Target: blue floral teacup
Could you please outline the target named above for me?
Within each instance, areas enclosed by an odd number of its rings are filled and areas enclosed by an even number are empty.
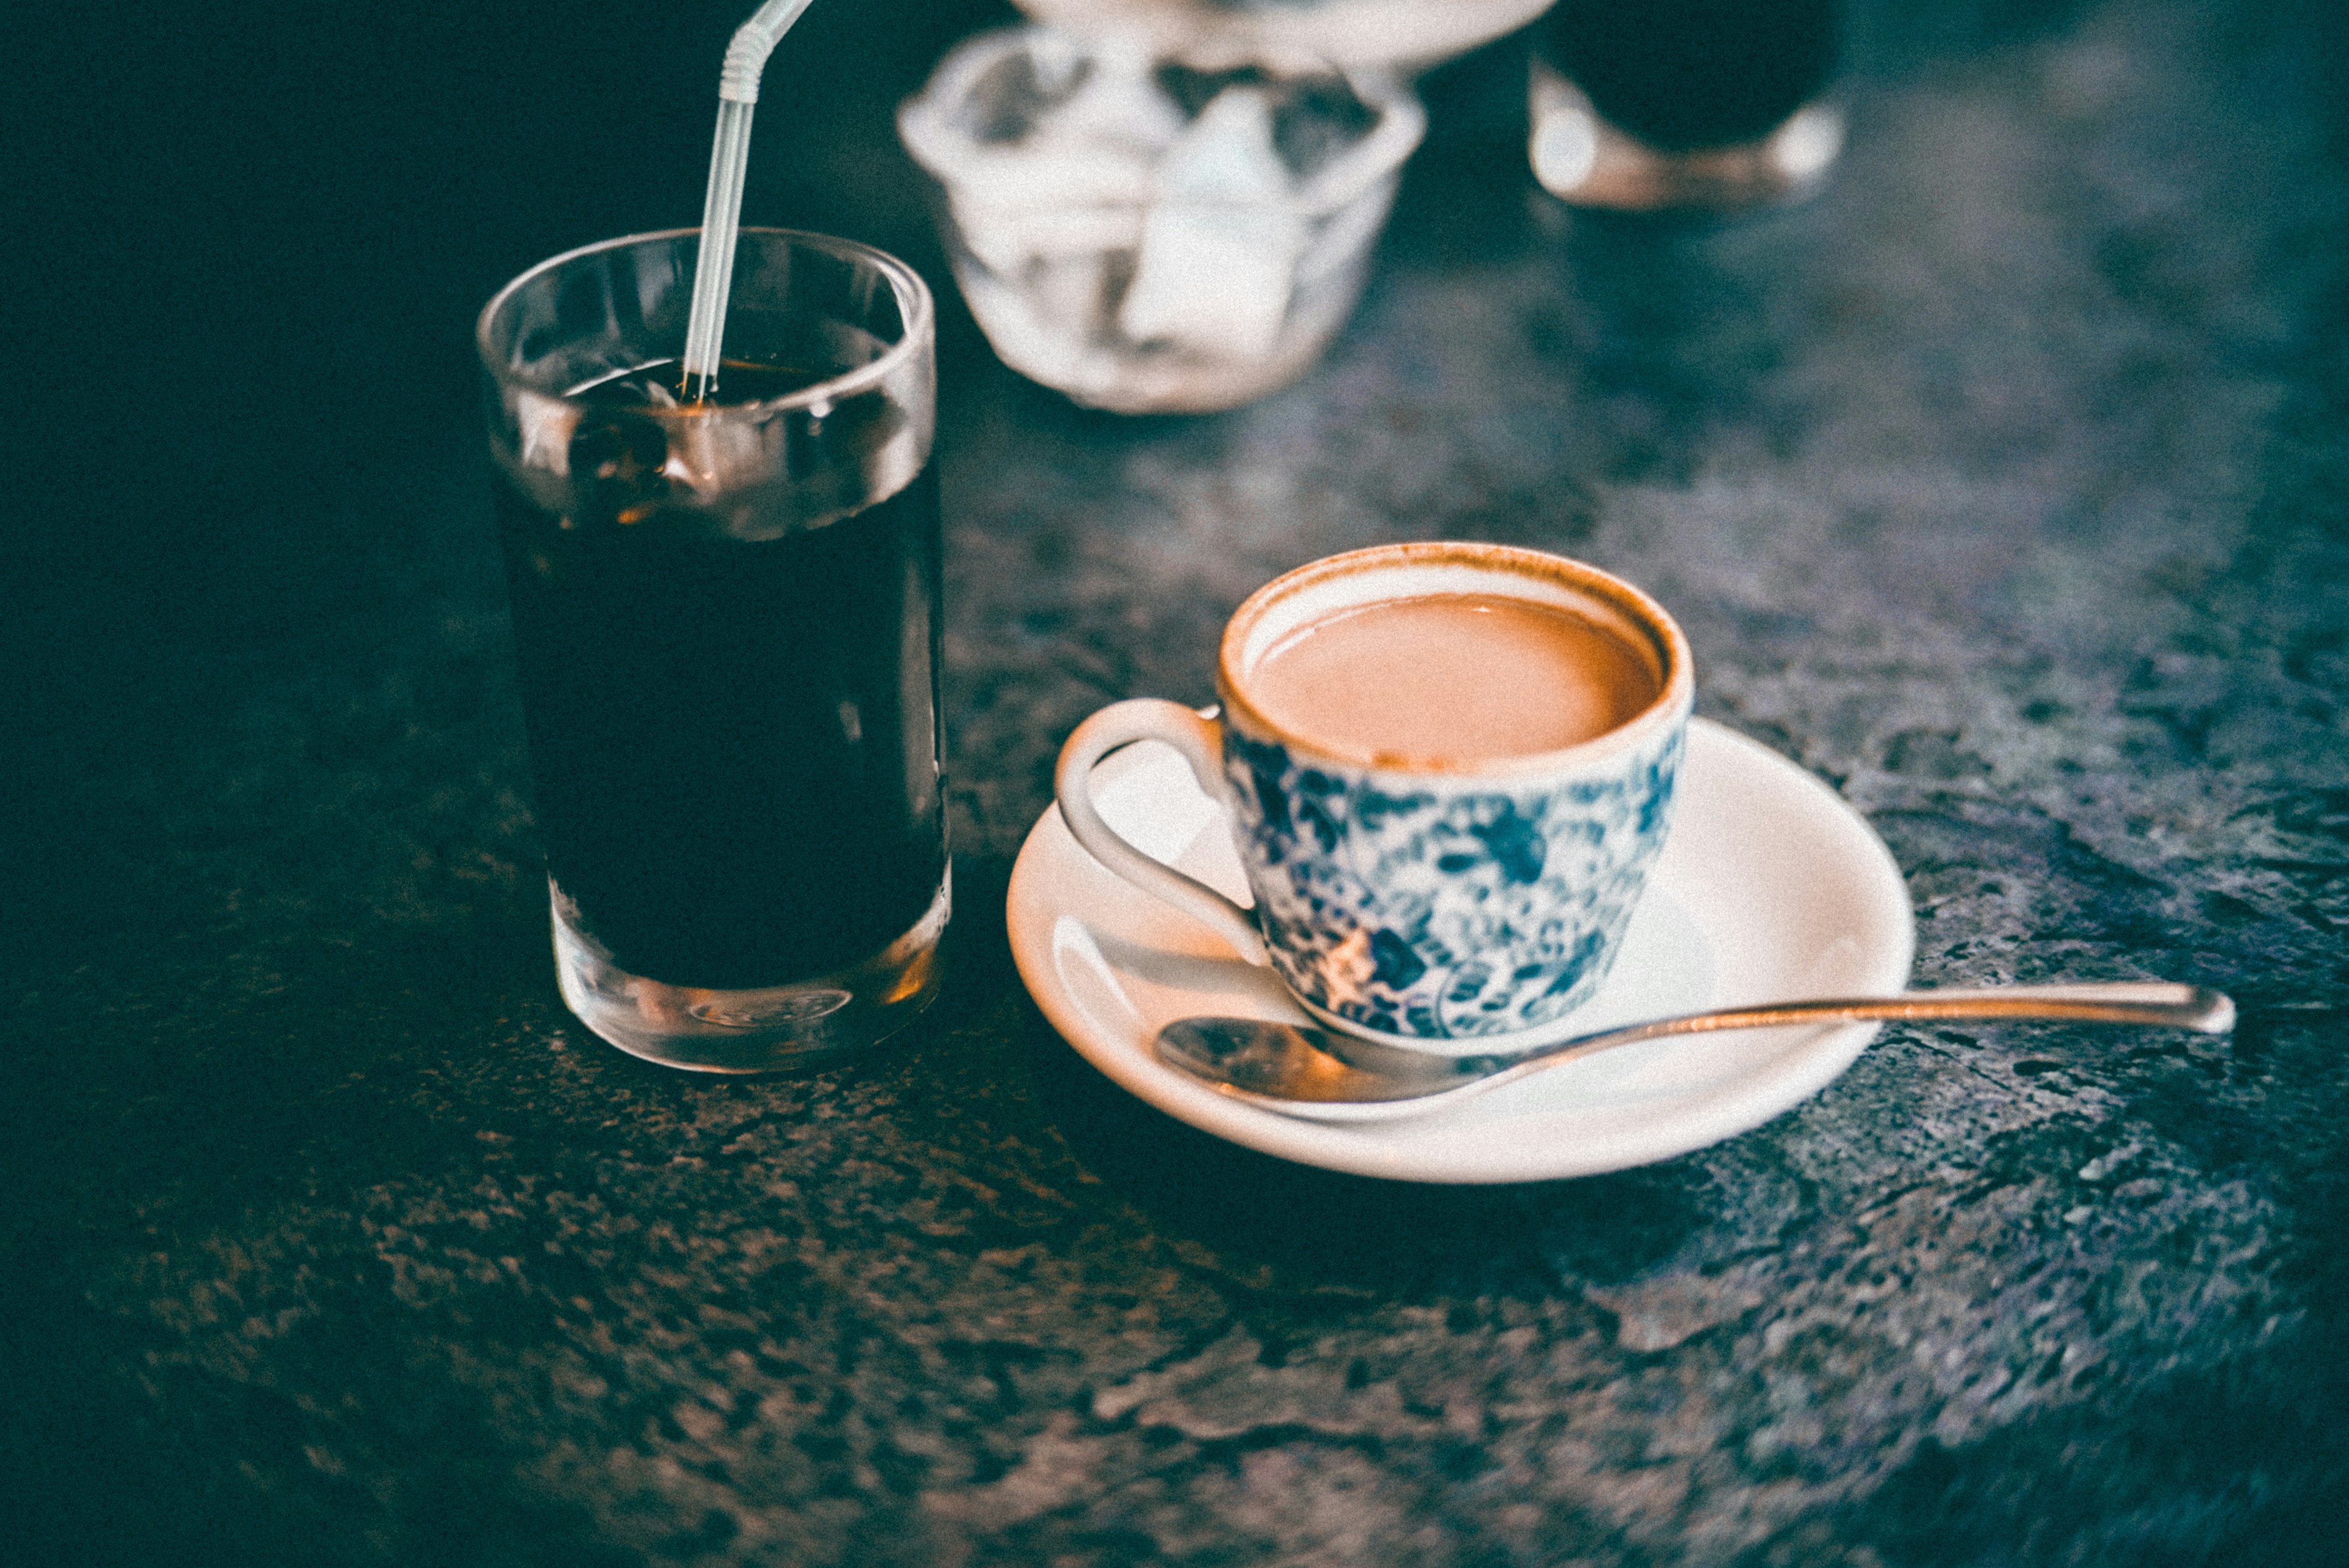
[[[1689,647],[1674,620],[1646,593],[1588,565],[1534,551],[1485,544],[1433,542],[1378,546],[1316,561],[1265,585],[1238,607],[1221,639],[1218,720],[1150,698],[1115,703],[1080,724],[1061,753],[1055,786],[1062,817],[1077,840],[1112,872],[1208,924],[1250,961],[1271,965],[1303,1008],[1330,1025],[1389,1043],[1470,1054],[1561,1035],[1606,976],[1665,836],[1694,687]],[[1606,635],[1641,669],[1636,707],[1600,733],[1555,749],[1466,758],[1418,756],[1409,747],[1328,739],[1330,732],[1267,701],[1267,657],[1350,612],[1434,596],[1516,602],[1568,614]],[[1089,773],[1112,750],[1146,737],[1176,746],[1207,793],[1226,805],[1255,905],[1253,910],[1139,852],[1109,827],[1091,804]],[[1510,668],[1490,668],[1479,678],[1487,703],[1497,682],[1508,706],[1559,701],[1543,682]]]

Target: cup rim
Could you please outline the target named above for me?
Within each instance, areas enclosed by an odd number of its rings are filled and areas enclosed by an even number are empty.
[[[809,231],[744,224],[738,234],[780,239],[841,258],[870,263],[887,280],[897,300],[903,325],[901,337],[875,359],[785,395],[730,403],[719,398],[716,409],[787,410],[841,400],[873,389],[925,353],[934,333],[935,301],[927,285],[911,266],[886,252],[863,243]],[[696,225],[624,235],[582,245],[539,262],[501,286],[476,317],[475,344],[480,362],[494,382],[562,400],[571,396],[571,389],[536,387],[501,362],[492,350],[492,325],[499,311],[524,286],[550,272],[601,253],[700,236],[702,230]]]
[[[1646,591],[1587,562],[1525,547],[1472,541],[1413,541],[1371,546],[1320,558],[1281,575],[1247,596],[1227,622],[1217,651],[1216,685],[1226,721],[1255,735],[1277,739],[1287,750],[1359,772],[1401,779],[1521,778],[1574,770],[1650,742],[1682,722],[1692,709],[1694,689],[1692,652],[1678,622]],[[1276,606],[1301,592],[1362,573],[1455,566],[1550,581],[1606,606],[1638,627],[1650,639],[1662,676],[1656,697],[1631,718],[1592,739],[1545,752],[1470,760],[1416,757],[1319,742],[1272,719],[1248,697],[1240,679],[1242,659],[1253,630]]]

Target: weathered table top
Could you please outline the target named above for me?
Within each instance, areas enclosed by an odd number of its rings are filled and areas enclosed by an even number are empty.
[[[645,1068],[586,1036],[556,1001],[464,341],[469,312],[504,275],[600,234],[692,220],[717,53],[740,6],[611,7],[596,27],[502,8],[141,34],[129,137],[67,145],[20,201],[139,205],[144,246],[64,236],[35,347],[97,340],[88,468],[27,509],[7,643],[36,806],[18,819],[0,1332],[0,1473],[10,1562],[313,1563],[2313,1563],[2349,1555],[2349,354],[2339,18],[2123,0],[1855,18],[1849,151],[1826,192],[1800,209],[1721,226],[1571,219],[1530,185],[1510,44],[1431,78],[1433,123],[1354,323],[1301,386],[1227,417],[1135,421],[1082,413],[1005,373],[953,310],[944,337],[957,921],[950,994],[905,1043],[834,1072],[718,1083]],[[2043,1028],[1892,1028],[1826,1093],[1757,1131],[1651,1168],[1523,1189],[1413,1189],[1297,1168],[1223,1145],[1126,1099],[1052,1035],[1009,965],[1000,899],[1066,730],[1115,696],[1206,697],[1213,631],[1248,588],[1314,555],[1380,540],[1455,535],[1568,550],[1651,587],[1694,640],[1705,712],[1815,770],[1872,821],[1909,878],[1923,983],[2162,975],[2225,987],[2244,1007],[2230,1041]],[[946,285],[886,114],[949,39],[998,13],[976,0],[890,21],[833,0],[809,14],[796,97],[768,95],[748,217],[839,229],[904,251]],[[36,107],[79,102],[63,36]]]

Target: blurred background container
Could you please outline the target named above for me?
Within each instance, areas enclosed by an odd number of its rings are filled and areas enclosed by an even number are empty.
[[[1390,66],[1410,70],[1431,66],[1509,33],[1539,15],[1550,0],[1018,0],[1021,9],[1040,21],[1084,35],[1120,32],[1148,38],[1161,50],[1180,50],[1204,38],[1219,38],[1258,57],[1303,52],[1345,67]]]
[[[1677,210],[1733,211],[1807,193],[1841,152],[1843,113],[1822,99],[1837,66],[1839,29],[1837,0],[1665,0],[1630,5],[1619,0],[1559,0],[1537,26],[1529,76],[1529,154],[1536,176],[1551,193],[1578,205],[1641,212]]]
[[[1040,27],[986,33],[954,50],[898,119],[905,147],[939,184],[939,219],[955,275],[978,321],[1006,364],[1086,405],[1130,413],[1228,409],[1289,383],[1311,364],[1352,308],[1402,164],[1423,133],[1424,115],[1413,93],[1383,70],[1345,71],[1297,57],[1255,59],[1226,52],[1163,59],[1138,36],[1088,39]]]

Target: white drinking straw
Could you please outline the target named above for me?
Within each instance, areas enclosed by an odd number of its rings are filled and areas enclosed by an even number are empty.
[[[700,400],[712,390],[719,368],[750,143],[750,126],[762,71],[773,48],[812,0],[768,0],[731,37],[721,71],[719,110],[684,356],[684,392],[688,400]]]

